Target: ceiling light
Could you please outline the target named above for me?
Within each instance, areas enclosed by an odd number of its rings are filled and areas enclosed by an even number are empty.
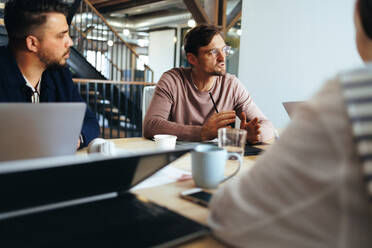
[[[192,28],[196,26],[196,23],[194,19],[190,19],[189,21],[188,19],[188,26]]]
[[[123,33],[125,36],[129,36],[130,34],[130,30],[126,28],[127,29],[123,29]]]
[[[108,46],[111,46],[109,47],[113,46],[114,42],[112,40],[108,40],[107,42]]]

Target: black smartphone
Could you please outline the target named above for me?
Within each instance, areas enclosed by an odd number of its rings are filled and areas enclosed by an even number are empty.
[[[208,204],[212,196],[212,194],[204,191],[202,189],[198,188],[194,188],[189,190],[188,190],[181,193],[180,196],[185,199],[206,207],[208,207]]]

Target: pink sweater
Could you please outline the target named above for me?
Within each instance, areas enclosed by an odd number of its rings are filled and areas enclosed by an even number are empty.
[[[208,92],[201,92],[195,87],[191,81],[191,68],[174,68],[164,73],[158,83],[153,98],[145,116],[144,123],[144,137],[151,138],[157,134],[169,134],[176,135],[179,140],[194,141],[201,141],[201,130],[202,126],[207,119],[215,113],[212,101]],[[255,104],[250,95],[236,77],[230,74],[217,77],[215,84],[210,90],[219,112],[231,110],[235,110],[237,114],[245,111],[248,121],[257,117],[261,123],[261,132],[260,141],[268,140],[273,137],[274,130],[272,124]]]

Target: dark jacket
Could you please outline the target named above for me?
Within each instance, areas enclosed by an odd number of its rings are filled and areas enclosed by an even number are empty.
[[[15,59],[10,51],[10,49],[6,47],[0,47],[0,102],[31,102],[31,89],[26,84],[26,82],[22,74],[19,69]],[[40,102],[84,102],[72,80],[72,76],[69,70],[64,67],[56,67],[52,68],[49,68],[43,72],[40,91]],[[91,140],[99,136],[100,133],[99,126],[94,114],[87,108],[81,133],[84,141],[82,147],[87,146]]]

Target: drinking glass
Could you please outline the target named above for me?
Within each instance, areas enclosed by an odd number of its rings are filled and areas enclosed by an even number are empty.
[[[242,129],[226,128],[222,128],[218,129],[218,146],[225,149],[226,151],[230,153],[237,153],[243,157],[244,155],[247,131]]]

